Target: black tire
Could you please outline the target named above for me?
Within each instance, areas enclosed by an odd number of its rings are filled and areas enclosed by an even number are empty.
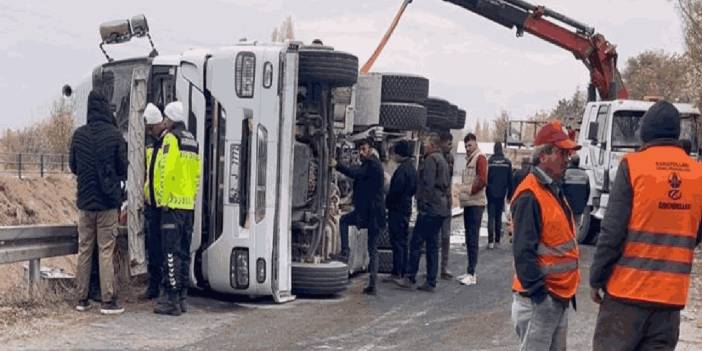
[[[393,254],[391,250],[378,250],[378,273],[391,273],[393,266]]]
[[[422,103],[427,109],[427,126],[432,127],[444,128],[448,124],[449,120],[450,105],[449,102],[443,99],[435,98],[430,97]]]
[[[379,249],[392,249],[392,243],[391,245],[390,235],[388,230],[386,230],[381,232],[378,241],[377,245]]]
[[[467,114],[465,110],[459,109],[455,125],[450,129],[457,129],[461,130],[464,129],[465,125],[466,117]]]
[[[448,116],[448,124],[445,126],[449,129],[452,129],[457,123],[458,115],[459,111],[458,106],[454,105],[455,104],[450,104]]]
[[[358,58],[348,53],[337,51],[309,49],[301,49],[299,52],[299,78],[301,83],[325,83],[335,87],[346,86],[352,86],[357,82],[358,76]]]
[[[386,128],[390,129],[406,131],[419,130],[426,126],[427,111],[425,107],[417,104],[401,103],[382,103],[380,109],[380,125]]]
[[[348,266],[342,262],[334,261],[315,264],[308,263],[292,262],[292,287],[293,293],[301,295],[319,296],[323,296],[339,294],[347,289],[348,283]]]
[[[420,76],[397,74],[383,74],[382,77],[381,102],[396,102],[419,103],[423,101],[428,97],[429,85],[429,80]]]
[[[584,245],[594,245],[599,234],[600,228],[600,220],[591,215],[591,207],[587,206],[582,216],[581,224],[577,229],[577,239],[579,244]]]

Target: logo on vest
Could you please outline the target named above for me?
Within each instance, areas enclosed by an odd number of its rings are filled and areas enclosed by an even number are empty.
[[[668,197],[673,200],[679,200],[682,196],[680,189],[682,182],[679,175],[678,176],[677,172],[673,172],[669,175],[668,180],[668,182],[671,188],[668,192]]]

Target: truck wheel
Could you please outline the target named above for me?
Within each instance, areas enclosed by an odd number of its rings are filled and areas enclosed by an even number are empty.
[[[380,125],[386,128],[390,129],[407,131],[416,130],[420,130],[426,126],[427,110],[422,105],[406,103],[382,103],[380,109]]]
[[[599,234],[600,226],[600,220],[591,215],[592,208],[588,205],[582,215],[581,225],[577,229],[577,239],[579,244],[586,245],[592,245],[596,244],[596,239]]]
[[[449,121],[449,116],[450,106],[449,102],[443,99],[435,98],[430,97],[422,103],[427,109],[427,125],[431,127],[445,128]]]
[[[393,254],[391,250],[378,250],[378,273],[391,273],[393,266]]]
[[[466,116],[467,115],[465,110],[459,109],[455,125],[450,129],[456,129],[460,130],[464,129],[465,126]]]
[[[346,291],[348,283],[348,266],[342,262],[334,261],[315,264],[310,263],[292,262],[292,289],[294,294],[316,296],[334,295]]]
[[[448,125],[445,126],[449,129],[453,129],[454,127],[457,123],[459,110],[457,105],[451,104],[450,104],[448,116]]]
[[[381,102],[396,102],[419,103],[423,101],[427,98],[429,89],[429,80],[420,76],[397,74],[382,74]]]
[[[299,78],[301,83],[327,83],[334,87],[347,86],[352,86],[357,82],[358,76],[358,58],[348,53],[337,51],[310,49],[304,48],[299,51]]]

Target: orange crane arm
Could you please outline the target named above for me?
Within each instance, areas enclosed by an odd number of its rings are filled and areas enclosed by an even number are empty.
[[[361,69],[361,73],[368,73],[389,40],[391,36],[398,24],[401,17],[406,9],[408,5],[413,0],[404,0],[394,19],[375,51]]]

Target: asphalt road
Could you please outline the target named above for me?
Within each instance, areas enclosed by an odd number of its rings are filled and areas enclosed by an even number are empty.
[[[254,300],[217,296],[194,296],[190,298],[191,312],[177,318],[153,315],[151,303],[129,304],[125,314],[113,317],[100,316],[94,309],[87,318],[74,311],[62,321],[48,326],[42,334],[28,339],[14,340],[4,345],[3,349],[33,350],[74,349],[125,350],[142,349],[217,350],[268,350],[272,349],[307,350],[517,350],[517,338],[510,319],[512,266],[511,245],[504,243],[496,250],[485,250],[486,238],[482,237],[478,269],[478,285],[469,287],[463,286],[456,281],[440,281],[434,293],[404,290],[391,283],[380,283],[378,297],[360,294],[367,278],[365,274],[352,278],[350,289],[340,297],[321,299],[299,298],[292,303],[277,305],[268,300]],[[586,284],[582,284],[578,293],[578,311],[570,312],[569,350],[589,350],[596,316],[596,306],[588,299]],[[462,225],[454,219],[454,233],[450,263],[451,272],[462,273],[466,265],[465,249],[462,245]],[[581,268],[585,283],[593,250],[583,246]]]

